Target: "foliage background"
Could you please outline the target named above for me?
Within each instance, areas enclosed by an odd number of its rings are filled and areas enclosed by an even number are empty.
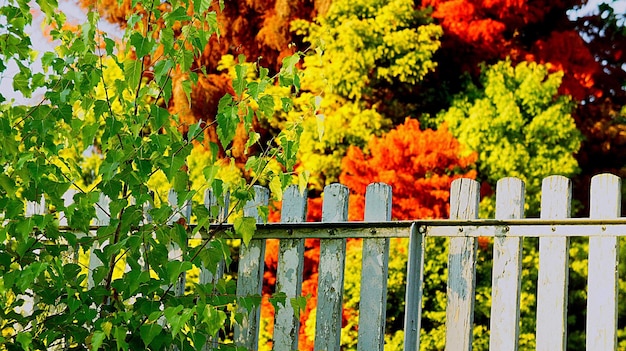
[[[526,181],[528,216],[537,216],[541,178],[556,173],[573,178],[577,215],[587,215],[589,177],[606,171],[625,175],[626,133],[625,13],[613,10],[618,1],[606,1],[590,14],[571,13],[587,2],[580,0],[538,1],[408,0],[338,0],[258,1],[248,0],[229,3],[208,22],[221,34],[210,36],[193,57],[180,56],[190,72],[174,70],[168,76],[172,85],[163,97],[168,112],[179,117],[174,129],[184,134],[202,125],[204,140],[188,149],[190,190],[201,191],[208,177],[232,184],[256,182],[276,190],[290,181],[277,175],[281,167],[274,161],[267,163],[266,172],[254,172],[266,145],[297,124],[300,135],[300,148],[288,164],[309,180],[309,219],[319,218],[323,185],[340,180],[352,187],[351,219],[359,219],[363,184],[384,179],[394,187],[394,218],[399,219],[447,217],[446,194],[451,179],[465,174],[482,182],[482,216],[493,216],[493,189],[498,178],[515,175]],[[242,92],[253,82],[267,90],[266,99],[252,98],[247,126],[229,123],[228,139],[218,125],[227,104],[219,103],[226,93],[235,100],[256,95]],[[79,184],[90,184],[106,173],[108,160],[81,154],[86,145],[73,144],[58,155],[66,164],[75,159],[77,166],[71,171]],[[97,15],[125,27],[131,14],[145,14],[146,9],[130,0],[80,0],[81,7],[97,9]],[[425,349],[441,349],[443,298],[435,290],[427,301]],[[583,307],[586,243],[573,243],[570,311]],[[267,76],[281,73],[281,64],[295,52],[304,52],[297,83],[288,76],[282,85],[264,80],[261,67],[268,67]],[[346,291],[346,347],[351,344],[358,313],[354,299],[359,288],[357,279]],[[316,242],[308,241],[306,292],[313,295],[303,316],[314,313],[316,260]],[[433,257],[426,279],[436,288],[445,285],[445,253],[432,247]],[[532,347],[532,312],[534,293],[532,284],[524,287],[526,312],[520,344]],[[177,38],[185,31],[176,21],[157,21],[153,35]],[[175,172],[156,172],[149,185],[164,199]],[[576,315],[570,319],[570,349],[580,346],[584,317]],[[27,80],[18,74],[15,89],[27,95],[44,79],[36,74]],[[535,244],[526,242],[525,273],[531,282],[536,265]],[[488,311],[477,311],[477,350],[487,335]],[[389,303],[389,340],[395,339],[400,305]],[[481,259],[485,260],[478,273],[488,283],[490,242],[482,241]],[[29,56],[22,41],[5,41],[22,60]],[[396,255],[392,282],[402,281],[403,255]],[[302,320],[301,347],[311,347],[309,324]],[[266,293],[270,293],[275,259],[268,255]],[[117,113],[129,94],[120,89],[112,109]],[[91,118],[88,108],[72,105],[72,114]],[[487,286],[479,286],[479,300],[489,306]],[[122,63],[116,62],[105,75],[119,76]],[[167,13],[176,3],[158,3],[158,10]],[[350,244],[350,256],[358,260],[359,244]],[[92,83],[96,100],[102,99],[102,87]],[[145,47],[132,39],[129,44],[136,50]],[[85,25],[70,29],[79,33],[90,28]],[[145,80],[159,83],[159,77],[146,75]],[[194,6],[187,5],[188,16],[194,15]],[[390,301],[403,293],[393,291]],[[24,114],[17,109],[2,113]],[[394,243],[400,253],[404,243]],[[350,271],[348,281],[358,273]],[[420,208],[413,212],[400,209]],[[95,16],[89,22],[95,28]],[[127,74],[124,80],[137,78]]]

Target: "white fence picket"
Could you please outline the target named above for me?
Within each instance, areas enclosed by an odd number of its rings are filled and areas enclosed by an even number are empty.
[[[477,243],[474,237],[456,237],[450,239],[449,250],[446,319],[446,351],[453,351],[472,350],[473,326],[475,291],[476,257]],[[479,191],[479,183],[470,179],[457,179],[452,184],[450,195],[450,219],[476,219],[478,215]]]
[[[291,299],[301,297],[304,261],[304,239],[284,239],[280,241],[276,279],[276,292],[285,295],[286,299],[284,306],[276,311],[275,316],[274,339],[274,350],[298,350],[299,316],[292,306]],[[301,194],[297,185],[291,185],[284,193],[281,214],[281,223],[303,222],[306,218],[307,200],[306,191]]]
[[[101,245],[98,240],[94,240],[93,244],[89,251],[89,262],[88,285],[88,289],[95,287],[96,283],[94,280],[93,273],[98,268],[103,266],[103,263],[94,251],[99,250],[108,244],[108,240],[105,240]],[[111,201],[109,197],[103,194],[100,194],[99,200],[96,206],[96,218],[93,223],[97,226],[108,226],[110,222],[110,218],[109,205]],[[91,234],[95,238],[96,234],[95,232]]]
[[[538,351],[554,351],[566,349],[567,315],[567,290],[568,282],[569,238],[553,236],[555,237],[540,237],[539,242],[539,265],[537,289],[537,308],[536,341]],[[552,176],[542,180],[541,219],[563,219],[570,218],[572,185],[570,180],[562,176]]]
[[[586,341],[587,350],[617,350],[617,317],[619,242],[619,237],[595,237],[589,239],[588,272],[587,334]],[[621,180],[616,176],[608,174],[593,176],[591,183],[590,218],[610,219],[619,217],[621,213]]]
[[[378,350],[382,351],[384,347],[387,295],[388,264],[389,256],[389,238],[363,238],[361,284],[359,310],[358,350],[371,351]],[[392,187],[382,183],[372,183],[366,188],[365,211],[364,221],[391,221],[392,209]]]
[[[342,323],[342,304],[344,284],[344,275],[346,251],[346,239],[321,239],[320,244],[320,257],[318,275],[318,296],[316,316],[315,342],[314,351],[339,351]],[[322,222],[340,222],[347,221],[349,189],[341,184],[332,184],[325,187],[322,214]]]
[[[490,325],[490,349],[505,351],[518,349],[521,282],[522,244],[522,237],[506,237],[507,232],[503,229],[501,235],[494,238],[493,255],[492,288],[492,301]],[[518,219],[524,217],[524,183],[518,178],[504,178],[497,182],[496,197],[496,219]]]
[[[248,245],[242,243],[240,251],[237,286],[237,292],[238,296],[245,298],[249,296],[260,295],[262,291],[265,251],[265,240],[261,239],[252,239]],[[235,326],[235,341],[238,346],[242,346],[252,350],[257,349],[260,326],[260,306],[251,310],[239,309],[243,314],[243,321]],[[267,206],[269,199],[269,191],[265,188],[258,186],[254,186],[255,196],[254,200],[249,202],[244,209],[244,216],[255,217],[259,223],[263,221],[258,212],[258,206]]]

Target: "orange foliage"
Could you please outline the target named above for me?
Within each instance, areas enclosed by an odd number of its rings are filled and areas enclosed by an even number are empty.
[[[462,177],[475,178],[476,172],[472,167],[476,159],[476,154],[464,155],[460,144],[445,127],[435,130],[421,130],[418,121],[413,119],[406,119],[405,123],[379,138],[374,137],[370,141],[366,152],[356,147],[350,147],[342,162],[341,182],[350,188],[350,220],[362,220],[364,211],[364,198],[366,186],[373,182],[383,182],[392,186],[393,194],[392,216],[397,219],[442,218],[449,216],[449,188],[454,179]]]

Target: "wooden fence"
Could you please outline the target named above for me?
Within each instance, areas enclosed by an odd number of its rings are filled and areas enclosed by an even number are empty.
[[[542,187],[541,216],[537,219],[524,219],[524,183],[515,178],[504,178],[497,183],[495,219],[478,220],[479,185],[475,180],[459,179],[451,183],[450,220],[391,221],[392,187],[378,182],[367,187],[364,222],[347,222],[349,190],[344,185],[332,184],[325,188],[321,223],[304,223],[306,212],[306,198],[294,187],[288,188],[283,198],[280,224],[259,224],[254,239],[240,251],[237,287],[238,296],[261,294],[266,239],[280,239],[276,291],[286,295],[286,306],[276,312],[272,347],[276,350],[298,350],[299,319],[290,304],[289,298],[300,296],[303,272],[304,239],[320,238],[319,286],[315,333],[315,350],[340,350],[346,238],[363,238],[358,350],[383,350],[386,312],[388,268],[390,238],[399,237],[410,238],[406,288],[404,350],[419,350],[424,259],[424,242],[431,237],[449,237],[449,250],[446,317],[446,351],[471,350],[475,298],[477,237],[493,237],[492,304],[490,318],[490,350],[518,350],[522,252],[523,237],[539,237],[539,258],[537,300],[536,340],[537,350],[566,350],[569,238],[573,236],[589,237],[586,338],[586,350],[617,350],[617,302],[619,237],[626,235],[626,220],[620,219],[621,181],[617,176],[603,174],[592,178],[591,189],[590,218],[570,220],[572,184],[568,178],[553,176],[544,179]],[[258,348],[260,310],[246,311],[243,323],[235,331],[235,343],[253,350]],[[248,216],[256,216],[256,205],[268,202],[268,191],[258,186],[255,200],[245,211]],[[200,279],[208,282],[215,278],[203,272]],[[92,269],[100,263],[95,259],[90,264]],[[29,212],[38,211],[32,203]],[[179,284],[184,288],[184,275]]]

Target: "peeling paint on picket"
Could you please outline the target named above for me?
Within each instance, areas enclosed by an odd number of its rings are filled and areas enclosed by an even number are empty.
[[[265,240],[253,239],[247,245],[241,244],[239,263],[237,286],[237,293],[238,297],[260,296],[262,292],[265,252]],[[257,348],[260,329],[260,305],[249,310],[242,308],[238,309],[243,315],[243,321],[235,326],[235,341],[238,346],[242,346],[255,351]],[[258,206],[267,206],[269,199],[269,191],[265,188],[258,186],[254,186],[255,195],[254,200],[247,203],[244,209],[244,216],[256,218],[258,223],[262,223],[262,219],[258,211]]]
[[[384,350],[384,330],[386,314],[389,247],[389,238],[363,238],[360,302],[360,307],[358,341],[358,350],[369,351]],[[390,221],[392,214],[392,191],[391,186],[381,183],[369,184],[366,190],[365,208],[364,221]]]
[[[346,255],[346,239],[338,239],[332,238],[332,229],[328,238],[320,240],[320,254],[318,276],[318,294],[314,351],[339,351],[341,335],[345,261]],[[346,221],[348,217],[348,203],[349,191],[347,187],[339,184],[332,184],[325,187],[322,211],[322,222],[339,222]]]
[[[476,238],[470,237],[456,237],[450,239],[449,250],[447,294],[446,319],[446,351],[453,351],[472,350],[472,345],[476,274],[476,257],[477,245]],[[479,187],[478,181],[468,179],[458,179],[453,181],[450,196],[450,219],[478,219]]]
[[[507,237],[504,229],[494,240],[493,253],[492,292],[492,304],[490,324],[490,348],[494,350],[511,351],[518,349],[522,262],[522,237]],[[496,197],[496,219],[515,219],[522,218],[524,214],[524,183],[516,178],[504,178],[497,182]]]
[[[286,299],[283,307],[277,310],[275,316],[274,341],[274,350],[298,350],[299,315],[292,305],[291,299],[301,297],[304,263],[304,239],[286,239],[280,241],[276,279],[276,292],[284,294]],[[284,192],[281,214],[281,222],[286,223],[302,222],[306,220],[307,204],[306,192],[300,193],[297,185],[292,185]]]

